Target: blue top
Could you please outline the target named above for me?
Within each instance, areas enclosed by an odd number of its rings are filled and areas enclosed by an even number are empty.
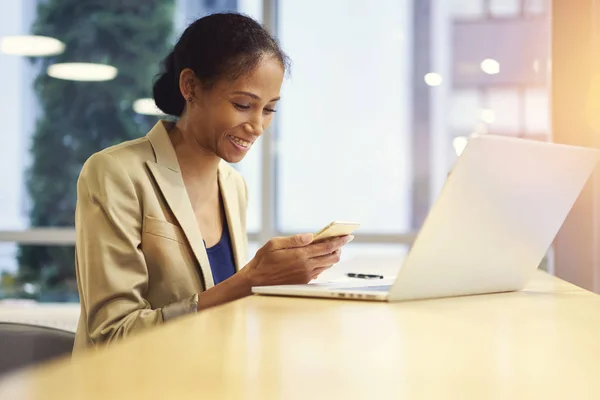
[[[210,264],[214,282],[215,285],[231,277],[236,271],[232,248],[232,245],[227,222],[224,219],[222,236],[217,244],[212,247],[206,249]]]

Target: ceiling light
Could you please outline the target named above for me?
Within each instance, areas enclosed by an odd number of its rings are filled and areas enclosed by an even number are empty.
[[[464,150],[468,142],[468,138],[463,136],[455,137],[452,143],[457,156],[460,156]]]
[[[165,115],[156,105],[154,99],[150,98],[142,98],[134,101],[133,106],[134,111],[139,114],[150,115]]]
[[[500,66],[499,62],[493,59],[485,59],[481,64],[481,69],[486,73],[491,75],[498,74],[500,71]]]
[[[436,73],[428,73],[424,76],[424,80],[426,84],[433,87],[441,85],[442,81],[442,78],[440,74]]]
[[[103,64],[85,63],[57,63],[49,66],[47,70],[48,75],[55,78],[60,79],[78,81],[105,81],[114,79],[117,75],[118,71],[115,67]]]
[[[0,41],[0,51],[6,54],[12,55],[31,56],[48,56],[60,54],[64,51],[65,47],[64,43],[54,38],[42,36],[25,35],[27,36],[5,36]]]

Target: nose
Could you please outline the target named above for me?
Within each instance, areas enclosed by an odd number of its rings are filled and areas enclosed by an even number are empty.
[[[262,134],[264,130],[263,122],[263,118],[261,117],[257,117],[249,121],[244,124],[245,131],[249,134],[254,135],[252,136],[260,137]]]

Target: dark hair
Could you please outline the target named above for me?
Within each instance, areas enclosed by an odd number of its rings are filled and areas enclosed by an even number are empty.
[[[280,61],[285,71],[289,66],[289,60],[276,41],[258,22],[249,17],[234,13],[219,13],[200,18],[187,27],[172,51],[163,61],[163,71],[153,85],[153,96],[156,104],[164,113],[175,116],[181,116],[186,102],[179,89],[179,77],[183,69],[188,68],[192,69],[204,88],[209,88],[219,80],[225,78],[234,79],[251,72],[265,56],[273,56]]]

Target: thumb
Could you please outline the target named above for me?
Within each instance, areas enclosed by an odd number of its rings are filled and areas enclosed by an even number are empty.
[[[270,242],[271,249],[276,250],[292,248],[302,247],[307,245],[311,243],[313,239],[314,235],[311,233],[307,233],[286,237],[273,238]]]

